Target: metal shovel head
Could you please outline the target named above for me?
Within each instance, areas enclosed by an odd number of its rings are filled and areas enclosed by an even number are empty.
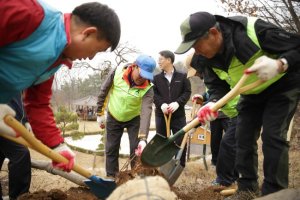
[[[144,165],[152,167],[157,167],[161,166],[171,160],[173,156],[177,153],[180,148],[174,143],[176,142],[171,141],[167,138],[159,134],[156,134],[153,138],[146,146],[142,153],[141,157],[141,161]]]
[[[170,186],[172,186],[174,184],[181,174],[184,168],[181,164],[177,164],[173,169],[173,172],[172,170],[167,180]]]
[[[171,159],[170,161],[160,167],[159,170],[165,177],[168,180],[173,170],[176,165],[176,161],[175,159]]]
[[[114,180],[110,179],[106,179],[100,178],[94,175],[89,178],[91,180],[84,181],[86,185],[90,188],[93,194],[95,194],[98,198],[103,199],[107,198],[113,191],[116,187],[116,184]]]
[[[174,158],[168,162],[164,165],[160,167],[160,172],[164,175],[170,186],[172,186],[176,181],[179,177],[181,173],[183,170],[183,168],[180,163],[180,159],[182,155],[183,149],[180,149],[178,153],[177,154],[175,160]]]

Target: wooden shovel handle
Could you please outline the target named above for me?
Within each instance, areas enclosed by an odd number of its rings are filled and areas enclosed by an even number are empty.
[[[170,124],[172,113],[167,114],[169,115],[164,114],[164,117],[166,125],[166,133],[168,139],[170,136]]]
[[[229,92],[218,101],[215,103],[211,109],[214,111],[216,111],[225,105],[225,104],[236,96],[246,91],[255,88],[265,82],[261,80],[258,80],[252,83],[245,86],[243,86],[245,82],[249,76],[249,74],[244,74],[241,78],[240,80],[230,92]],[[188,124],[183,128],[183,131],[186,132],[188,131],[199,124],[199,120],[196,118]]]
[[[34,149],[35,150],[49,158],[53,160],[53,161],[66,163],[70,162],[66,158],[48,147],[34,137],[34,135],[27,130],[24,126],[13,117],[10,115],[6,115],[4,118],[5,123],[15,130],[17,132],[24,138],[27,143],[31,145]],[[90,172],[80,166],[74,163],[73,170],[76,172],[87,178],[89,178],[93,175]]]
[[[24,146],[27,147],[34,149],[33,148],[27,141],[26,141],[21,137],[16,137],[18,138],[10,136],[2,133],[0,133],[0,136],[14,142]]]

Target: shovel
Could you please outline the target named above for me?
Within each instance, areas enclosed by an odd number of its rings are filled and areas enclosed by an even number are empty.
[[[184,167],[180,165],[180,160],[186,144],[189,137],[189,133],[185,133],[183,140],[182,140],[180,148],[175,158],[171,159],[171,160],[162,166],[160,168],[160,172],[164,175],[170,186],[171,186],[174,184],[181,174],[184,168]],[[170,127],[166,120],[167,128],[167,134],[168,132],[168,124]],[[194,114],[192,112],[192,119],[194,118]],[[193,105],[193,112],[194,110],[194,106],[195,102]]]
[[[179,148],[174,141],[179,137],[183,135],[191,129],[196,126],[200,123],[197,117],[193,120],[172,136],[170,138],[166,138],[158,134],[155,135],[145,148],[142,153],[141,157],[141,161],[145,166],[156,167],[161,166],[171,160],[174,155],[178,152]],[[243,86],[245,82],[249,76],[249,74],[244,74],[234,88],[218,101],[214,104],[211,110],[216,111],[223,106],[230,100],[236,96],[246,91],[256,87],[264,82],[262,80],[258,80],[250,84]]]
[[[186,144],[187,142],[188,137],[189,133],[185,133],[184,137],[181,144],[180,148],[175,158],[171,160],[161,167],[160,170],[165,176],[170,186],[172,186],[176,181],[178,179],[184,168],[181,164],[180,166],[180,160]]]
[[[68,163],[68,160],[64,157],[58,153],[54,151],[45,145],[35,138],[33,134],[28,131],[24,126],[13,117],[7,114],[4,118],[5,123],[11,127],[22,136],[22,137],[33,149],[51,159],[54,161],[59,162]],[[116,184],[114,180],[108,179],[104,179],[91,174],[90,172],[80,166],[76,164],[75,163],[73,167],[72,171],[73,170],[79,174],[91,180],[85,181],[85,184],[91,189],[92,193],[96,195],[99,199],[104,199],[110,195],[112,191],[116,188]]]

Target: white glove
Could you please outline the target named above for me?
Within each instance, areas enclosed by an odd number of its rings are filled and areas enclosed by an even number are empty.
[[[168,114],[169,113],[168,110],[168,104],[164,103],[161,105],[161,109],[164,114]]]
[[[100,115],[102,116],[97,116],[97,121],[100,127],[101,128],[103,128],[101,129],[105,128],[105,115]]]
[[[197,114],[198,119],[200,123],[204,124],[210,121],[211,121],[215,120],[218,116],[218,112],[216,111],[212,111],[211,108],[215,103],[214,102],[210,102],[208,103],[204,106],[200,108]]]
[[[146,141],[144,140],[140,140],[140,141],[137,148],[136,147],[135,153],[137,156],[141,156],[142,153],[146,145]]]
[[[6,104],[0,104],[0,132],[3,134],[9,135],[10,136],[17,137],[19,136],[12,128],[7,125],[6,124],[4,121],[4,117],[9,114],[10,115],[14,116],[16,115],[14,110]]]
[[[26,122],[25,124],[25,128],[30,132],[32,132],[32,128],[29,122]]]
[[[64,171],[70,172],[72,169],[74,165],[75,161],[75,153],[64,143],[61,144],[55,148],[53,150],[57,152],[69,160],[69,162],[67,163],[60,163],[53,161],[52,164],[54,167],[62,169]]]
[[[268,56],[262,56],[255,60],[255,61],[253,65],[245,71],[246,74],[253,73],[251,72],[256,72],[257,76],[262,80],[265,81],[269,80],[274,77],[281,72],[280,68],[282,65],[281,61],[267,57]]]
[[[169,104],[168,111],[169,113],[173,113],[179,108],[179,104],[177,102],[173,102]]]
[[[203,96],[199,94],[195,94],[194,96],[193,94],[192,101],[192,102],[196,101],[196,104],[198,104],[202,105],[203,103]]]

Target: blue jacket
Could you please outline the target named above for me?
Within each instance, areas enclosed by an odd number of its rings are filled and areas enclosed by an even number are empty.
[[[64,17],[62,13],[52,8],[41,1],[39,2],[43,10],[44,15],[41,22],[33,32],[27,38],[17,41],[11,42],[11,43],[0,48],[0,103],[7,103],[19,93],[30,86],[38,84],[47,80],[59,69],[60,65],[58,66],[51,67],[60,56],[64,49],[67,43],[67,38],[64,23]],[[0,24],[8,23],[2,18],[3,22],[0,18]],[[12,15],[9,20],[13,21]]]

